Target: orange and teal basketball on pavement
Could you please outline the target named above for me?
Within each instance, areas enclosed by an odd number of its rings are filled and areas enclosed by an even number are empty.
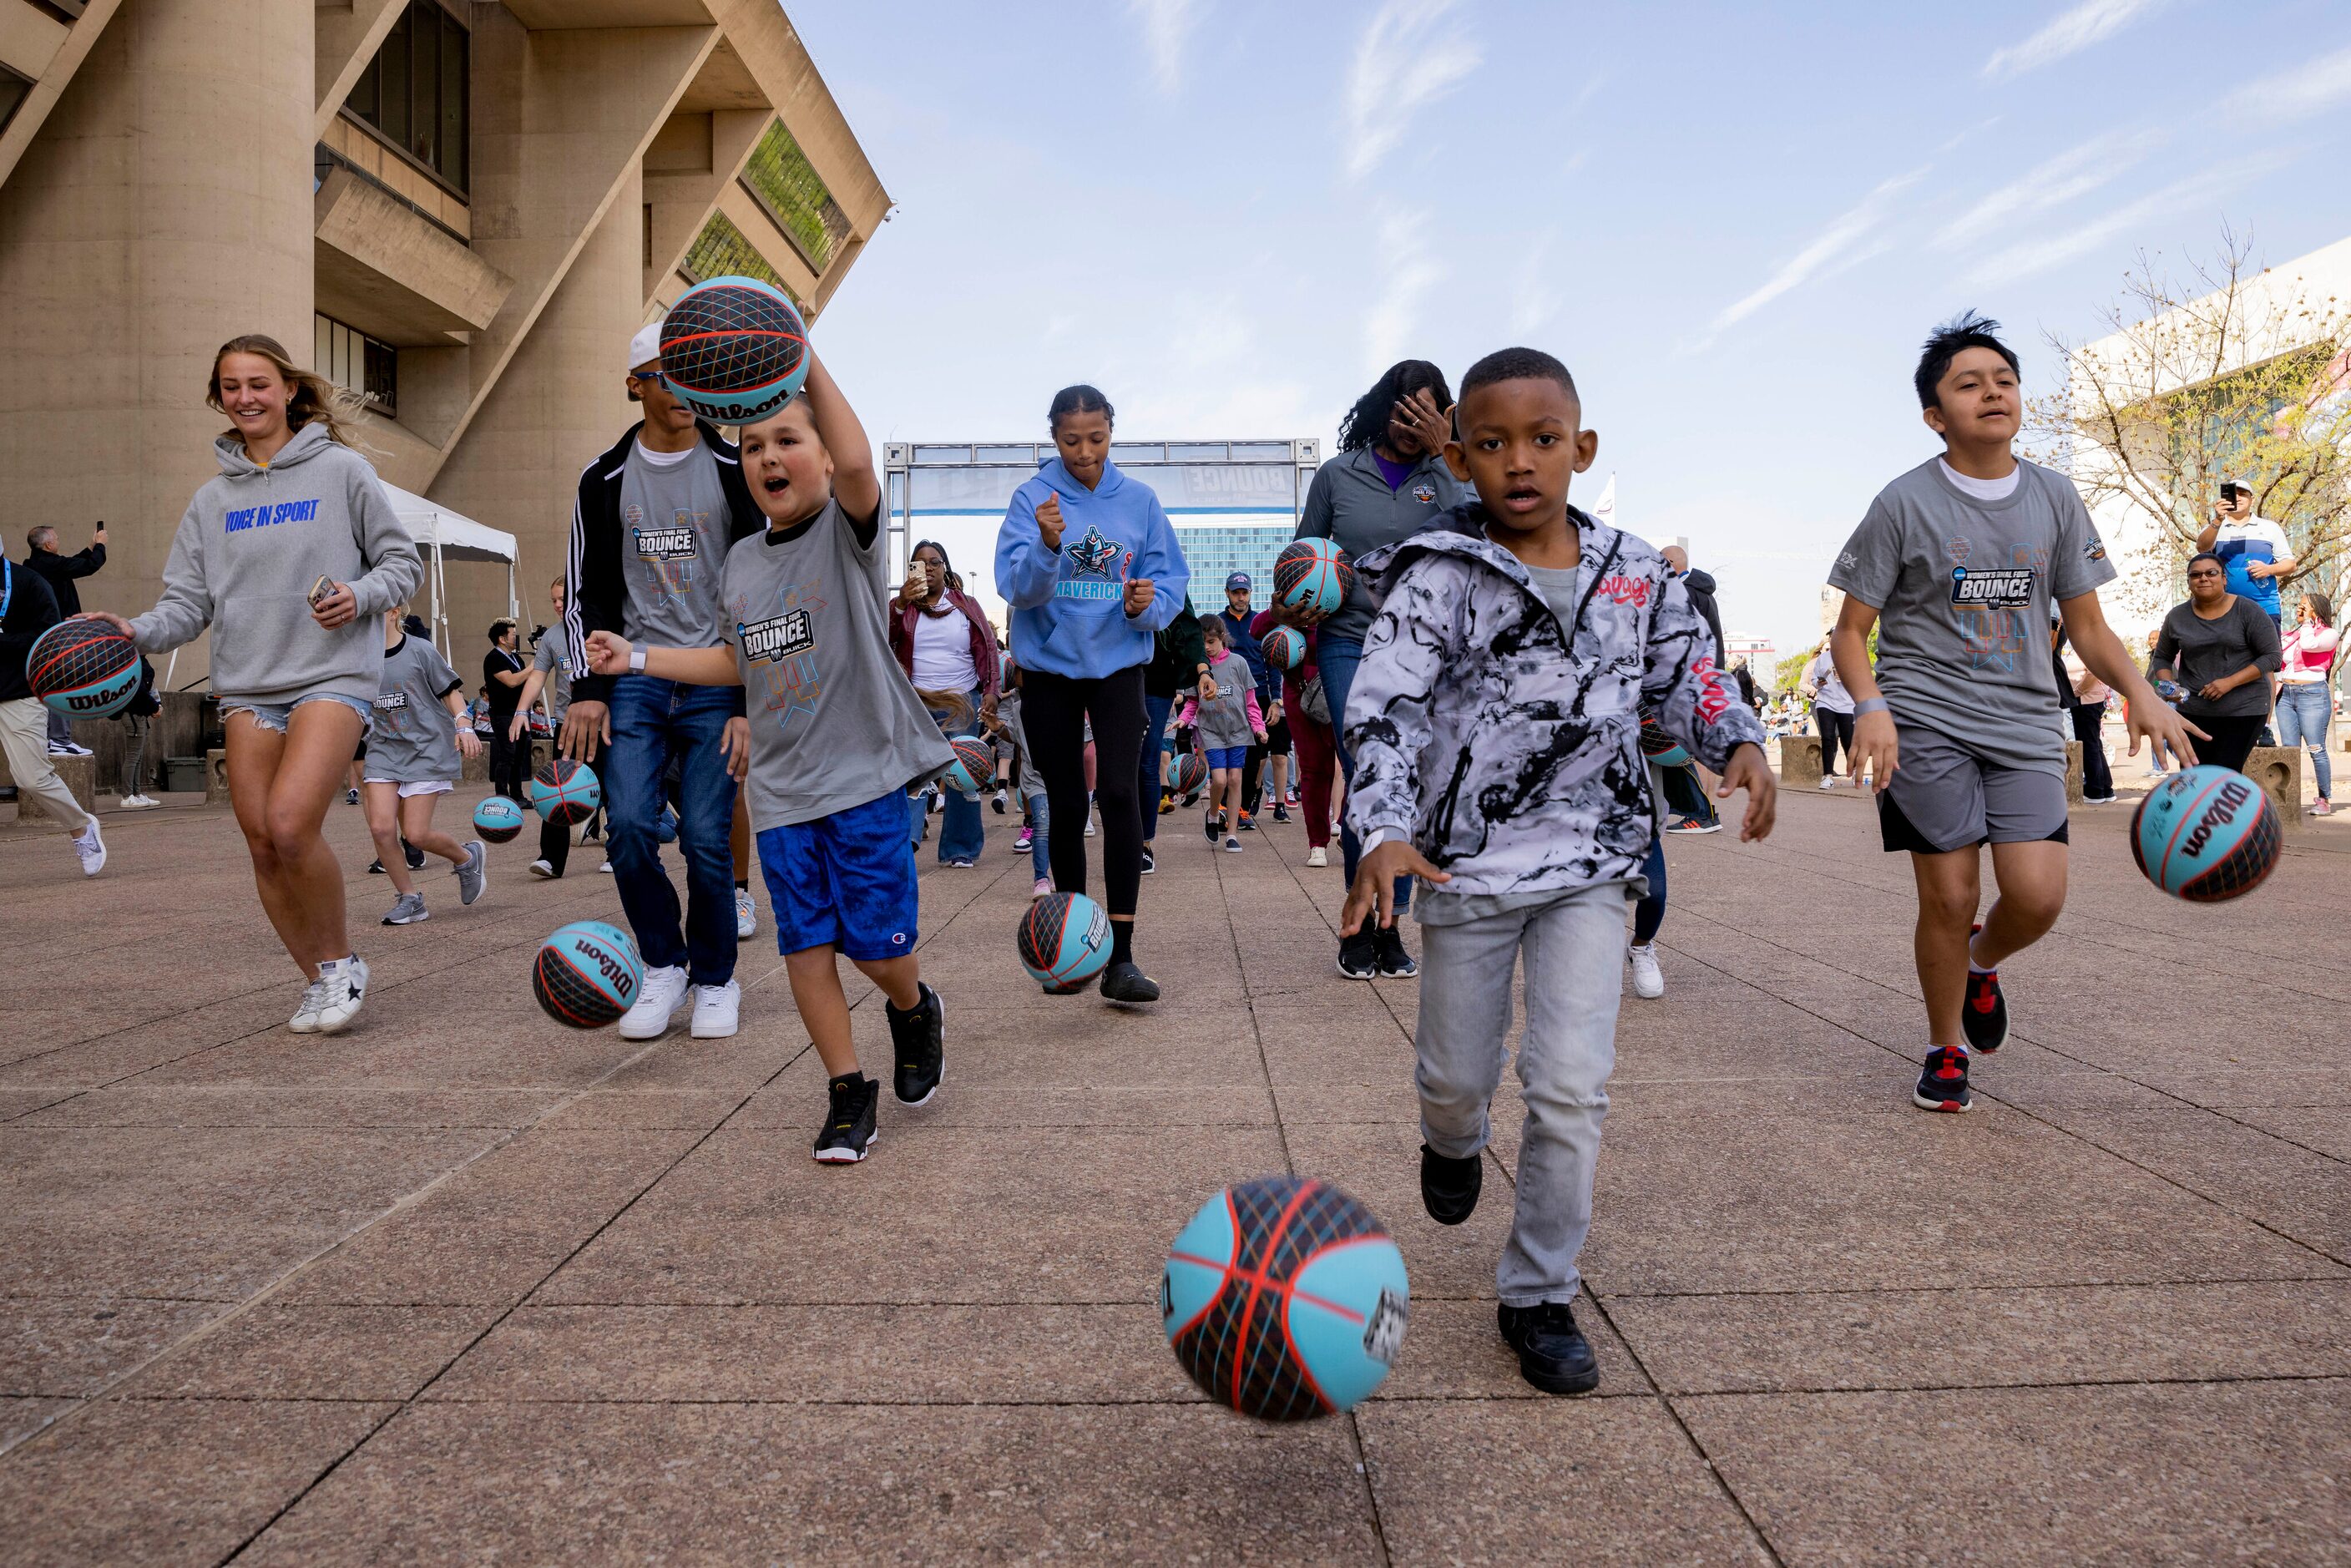
[[[585,765],[569,758],[557,758],[536,770],[526,789],[533,808],[544,820],[567,826],[585,820],[593,813],[601,802],[601,787],[593,771]]]
[[[2276,865],[2283,849],[2279,814],[2258,785],[2238,772],[2205,764],[2182,770],[2158,783],[2134,811],[2131,842],[2136,863],[2150,882],[2171,895],[2192,902],[2218,902],[2236,898],[2258,886]]]
[[[473,812],[473,822],[478,835],[486,841],[503,843],[517,838],[524,825],[524,816],[520,808],[510,799],[502,795],[493,795],[483,800]]]
[[[1376,1218],[1353,1197],[1321,1180],[1279,1176],[1237,1184],[1219,1192],[1199,1209],[1170,1248],[1160,1291],[1164,1329],[1180,1364],[1209,1397],[1253,1417],[1274,1421],[1304,1420],[1351,1409],[1385,1378],[1403,1343],[1408,1312],[1408,1280],[1399,1249]]]
[[[532,974],[533,993],[548,1015],[572,1028],[593,1029],[613,1023],[634,1004],[643,981],[643,963],[632,937],[613,925],[601,921],[580,921],[560,927],[543,943],[535,958]]]
[[[1049,992],[1070,993],[1083,988],[1107,967],[1113,945],[1108,915],[1101,905],[1081,894],[1055,893],[1033,901],[1022,918],[1017,937],[1020,957],[1025,970]]]

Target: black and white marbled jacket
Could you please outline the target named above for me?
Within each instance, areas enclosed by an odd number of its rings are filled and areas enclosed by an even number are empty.
[[[1483,507],[1472,500],[1428,529],[1356,562],[1384,598],[1350,691],[1343,728],[1357,767],[1346,806],[1350,822],[1366,847],[1401,834],[1450,877],[1447,894],[1505,894],[1563,890],[1638,875],[1654,832],[1646,762],[1637,742],[1644,708],[1704,764],[1719,772],[1736,745],[1765,739],[1760,725],[1714,657],[1710,632],[1653,548],[1571,507],[1582,543],[1574,623],[1563,627],[1516,557],[1487,538]]]

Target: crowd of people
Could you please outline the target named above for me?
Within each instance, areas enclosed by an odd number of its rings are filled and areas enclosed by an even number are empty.
[[[1179,538],[1152,488],[1112,462],[1114,408],[1093,386],[1065,387],[1045,410],[1054,452],[1007,506],[992,563],[1009,618],[999,633],[936,541],[921,541],[891,587],[872,444],[831,366],[811,353],[804,391],[727,438],[674,393],[652,326],[630,342],[622,384],[643,416],[582,470],[552,621],[527,645],[510,618],[491,624],[477,698],[403,609],[423,578],[417,555],[348,428],[348,398],[262,336],[223,345],[204,393],[230,423],[174,537],[157,605],[109,622],[152,655],[209,631],[233,803],[265,914],[305,980],[295,1032],[347,1029],[369,993],[323,821],[338,791],[360,790],[399,926],[428,916],[413,872],[437,855],[471,904],[486,886],[485,847],[435,825],[434,807],[481,748],[496,791],[521,800],[537,715],[558,753],[601,774],[605,862],[645,969],[622,1037],[725,1039],[743,1027],[737,948],[759,925],[750,880],[761,880],[794,1007],[829,1080],[813,1157],[862,1162],[882,1129],[882,1093],[852,1040],[842,959],[884,994],[894,1100],[926,1105],[946,1078],[946,1000],[923,975],[917,852],[936,816],[943,873],[982,860],[990,814],[1016,813],[1036,897],[1100,889],[1112,946],[1098,992],[1123,1010],[1158,1000],[1137,933],[1162,818],[1193,808],[1209,852],[1301,820],[1311,869],[1336,836],[1345,896],[1335,969],[1350,980],[1417,977],[1422,1197],[1433,1219],[1457,1225],[1474,1210],[1521,969],[1525,1022],[1515,1057],[1528,1111],[1499,1283],[1500,1332],[1537,1388],[1580,1393],[1599,1375],[1573,1314],[1622,994],[1662,996],[1667,835],[1719,831],[1718,802],[1743,791],[1742,841],[1771,833],[1777,793],[1761,743],[1796,716],[1728,660],[1710,576],[1569,504],[1599,442],[1567,367],[1541,350],[1506,348],[1468,366],[1458,392],[1429,361],[1393,365],[1343,416],[1337,456],[1315,472],[1296,531],[1344,550],[1355,575],[1335,608],[1260,601],[1244,572],[1201,614]],[[2116,572],[2072,484],[2014,455],[2020,363],[1991,322],[1968,316],[1928,339],[1913,388],[1942,453],[1886,486],[1837,558],[1838,625],[1802,674],[1829,780],[1841,756],[1876,789],[1881,842],[1913,866],[1928,1047],[1912,1100],[1928,1111],[1969,1110],[1970,1070],[2008,1039],[1999,966],[2051,929],[2065,896],[2064,738],[2094,739],[2110,695],[2158,758],[2241,765],[2274,699],[2282,732],[2324,757],[2335,613],[2313,592],[2282,635],[2275,581],[2295,565],[2234,486],[2143,665],[2105,624],[2097,591]],[[95,819],[40,779],[23,651],[104,556],[103,529],[80,557],[0,564],[0,728],[13,770],[66,825],[93,875],[106,855]],[[549,821],[528,874],[565,876],[572,834]],[[989,748],[993,777],[959,772],[956,742]],[[1998,894],[1978,919],[1983,845]],[[683,899],[660,852],[672,841],[684,867]]]

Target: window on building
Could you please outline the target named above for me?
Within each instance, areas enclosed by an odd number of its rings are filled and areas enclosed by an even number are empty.
[[[369,63],[344,105],[346,112],[377,131],[383,139],[461,195],[467,192],[469,38],[465,26],[436,0],[409,0],[375,57]]]
[[[5,131],[33,86],[32,81],[4,66],[0,66],[0,131]]]
[[[794,293],[739,230],[725,214],[714,213],[685,255],[680,269],[695,284],[714,277],[742,276],[766,282],[791,298]]]
[[[850,222],[779,118],[772,122],[746,162],[740,183],[762,203],[815,272],[822,275],[850,235]]]
[[[361,395],[370,408],[389,417],[396,415],[397,350],[322,313],[314,316],[314,369],[339,386]]]

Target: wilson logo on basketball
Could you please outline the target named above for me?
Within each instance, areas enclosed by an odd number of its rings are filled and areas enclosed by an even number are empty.
[[[2233,821],[2237,814],[2253,796],[2250,784],[2232,781],[2223,786],[2215,800],[2205,811],[2181,845],[2181,853],[2191,858],[2200,855],[2209,843],[2215,831]]]

